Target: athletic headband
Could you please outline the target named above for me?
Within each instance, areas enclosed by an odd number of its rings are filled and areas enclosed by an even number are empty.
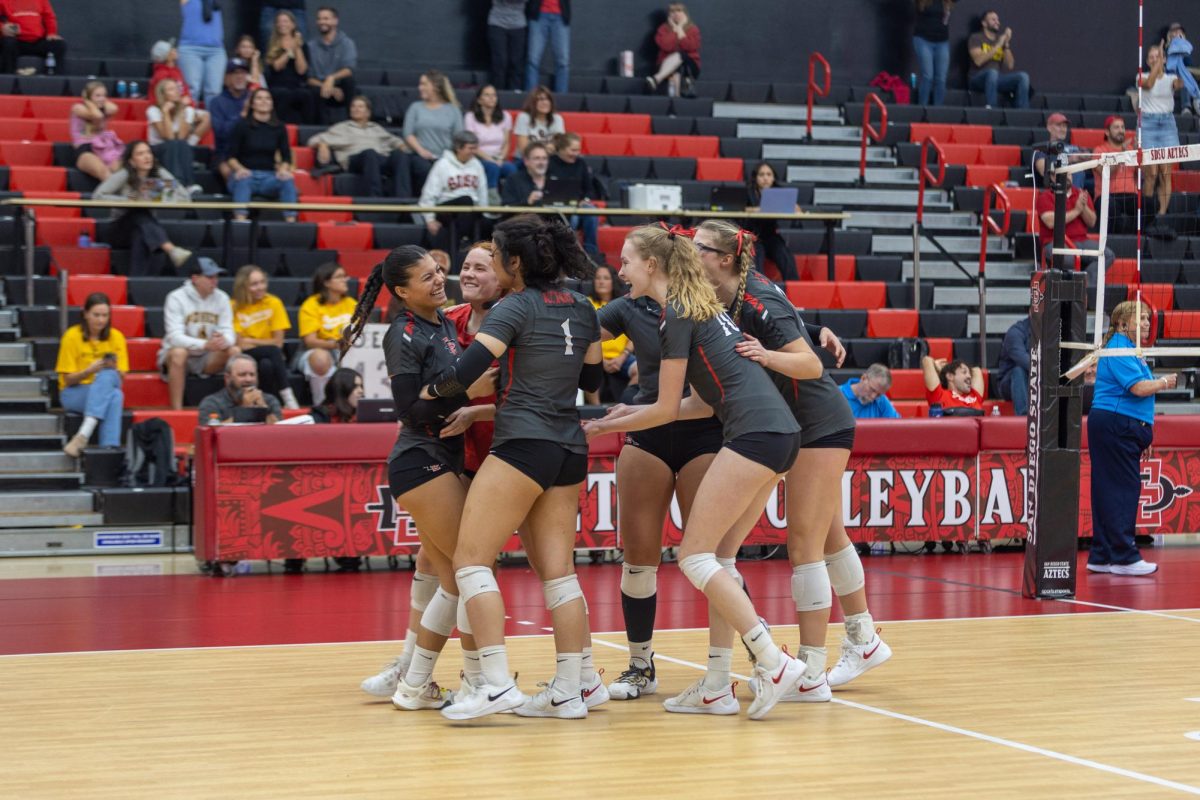
[[[682,235],[688,238],[694,238],[696,230],[693,228],[685,228],[681,225],[677,224],[668,226],[665,222],[661,221],[657,224],[668,233],[670,239],[674,240],[677,235]]]
[[[737,242],[736,255],[740,257],[742,253],[743,249],[746,244],[752,244],[757,241],[756,235],[746,230],[739,228],[737,235]]]

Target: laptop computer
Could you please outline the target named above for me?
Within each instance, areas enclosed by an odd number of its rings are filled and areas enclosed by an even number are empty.
[[[543,189],[542,206],[577,206],[582,198],[580,191],[580,184],[576,181],[570,181],[548,178]]]
[[[390,398],[384,399],[380,398],[376,399],[363,398],[359,400],[356,417],[357,423],[396,422],[397,418],[394,400]]]
[[[798,196],[798,189],[794,187],[774,187],[761,190],[760,212],[776,214],[785,213],[789,214],[795,213]]]
[[[743,186],[714,186],[711,191],[710,200],[710,210],[715,211],[731,211],[744,212],[748,204],[748,190]]]

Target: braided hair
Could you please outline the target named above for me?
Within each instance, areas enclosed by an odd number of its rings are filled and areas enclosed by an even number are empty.
[[[389,295],[395,295],[395,289],[407,285],[410,271],[429,254],[424,248],[414,245],[402,245],[390,251],[385,260],[374,266],[362,289],[350,322],[343,331],[339,344],[340,353],[344,356],[347,351],[357,343],[375,307],[380,291],[386,286]]]
[[[520,271],[525,285],[531,288],[544,289],[559,285],[564,277],[585,280],[592,276],[593,266],[580,246],[573,229],[557,218],[545,218],[532,214],[521,214],[499,223],[493,233],[493,240],[507,271],[509,258],[516,257],[520,260]]]
[[[697,228],[712,235],[715,242],[721,250],[734,256],[735,267],[738,271],[739,281],[731,316],[735,322],[739,320],[749,275],[755,266],[754,235],[729,221],[716,219],[709,219],[700,224]]]

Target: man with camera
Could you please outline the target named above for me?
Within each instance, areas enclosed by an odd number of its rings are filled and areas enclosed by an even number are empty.
[[[240,422],[262,422],[273,424],[283,418],[280,401],[272,395],[264,393],[258,386],[257,361],[248,355],[240,354],[230,358],[225,367],[225,388],[204,398],[199,405],[198,412],[200,424]]]

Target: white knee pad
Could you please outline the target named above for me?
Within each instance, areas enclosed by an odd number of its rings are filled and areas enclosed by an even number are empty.
[[[620,587],[622,594],[635,599],[642,599],[652,597],[657,592],[656,581],[657,566],[642,566],[623,563]]]
[[[460,633],[467,635],[473,635],[473,632],[466,609],[466,602],[460,598],[457,607],[457,626]]]
[[[447,592],[440,586],[421,617],[421,626],[434,633],[444,636],[451,636],[457,619],[458,597]]]
[[[715,575],[723,570],[714,553],[699,553],[682,559],[679,563],[680,569],[694,586],[703,592],[708,583]]]
[[[798,612],[813,611],[832,607],[832,596],[829,576],[824,561],[794,566],[791,581],[792,594]]]
[[[410,604],[413,609],[424,611],[433,597],[439,585],[437,576],[416,571],[414,575],[410,589]]]
[[[583,593],[575,574],[547,581],[543,585],[544,596],[547,610],[552,611],[574,600],[583,598]]]
[[[736,566],[736,557],[717,557],[717,561],[728,574],[736,581],[739,586],[744,588],[745,582],[743,577],[738,570]]]
[[[860,557],[852,543],[836,553],[826,556],[826,566],[833,591],[840,597],[844,596],[863,588],[865,584],[865,576]]]
[[[482,594],[492,592],[499,593],[499,586],[491,569],[483,566],[471,566],[462,568],[456,571],[455,576],[456,582],[459,589],[459,595],[463,603],[468,602],[475,597]]]

